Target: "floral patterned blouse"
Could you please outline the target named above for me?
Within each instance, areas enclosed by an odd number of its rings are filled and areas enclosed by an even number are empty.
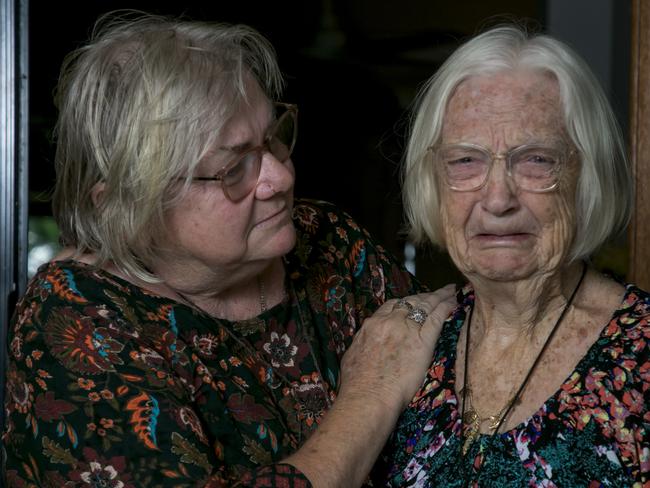
[[[150,293],[100,269],[71,260],[44,265],[34,277],[16,311],[10,327],[6,399],[7,423],[3,438],[7,484],[11,487],[102,486],[116,488],[175,486],[309,487],[309,481],[294,468],[280,461],[301,446],[321,420],[339,388],[339,361],[364,319],[387,299],[417,292],[418,286],[407,273],[347,215],[325,202],[300,201],[293,210],[298,236],[296,247],[285,259],[288,293],[283,302],[253,319],[238,322],[216,319],[173,300]]]
[[[554,395],[546,401],[534,415],[510,431],[494,436],[482,435],[474,442],[465,456],[461,454],[461,424],[455,385],[456,345],[467,313],[474,303],[473,291],[468,287],[459,293],[460,305],[445,324],[425,383],[399,421],[398,426],[382,456],[387,464],[386,473],[377,473],[381,486],[444,487],[617,487],[650,487],[650,438],[648,432],[650,420],[650,363],[648,343],[650,339],[650,295],[632,285],[627,285],[623,301],[592,346]]]

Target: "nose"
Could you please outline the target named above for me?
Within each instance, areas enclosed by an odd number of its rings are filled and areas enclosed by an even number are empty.
[[[284,193],[292,190],[295,182],[295,174],[292,161],[290,157],[284,162],[279,161],[270,151],[265,151],[262,158],[260,173],[255,191],[255,195],[257,199],[263,200],[271,198],[277,193]]]
[[[503,215],[512,211],[519,207],[518,193],[518,189],[515,182],[508,173],[506,161],[504,157],[496,157],[490,169],[485,186],[481,189],[482,195],[482,205],[485,210],[495,215]]]

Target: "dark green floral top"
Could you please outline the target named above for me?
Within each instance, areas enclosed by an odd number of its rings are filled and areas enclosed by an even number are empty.
[[[288,295],[283,302],[251,320],[236,322],[215,319],[175,301],[148,292],[98,268],[70,260],[44,265],[31,281],[10,325],[6,399],[7,423],[3,438],[7,484],[11,487],[105,486],[115,488],[170,486],[201,486],[308,487],[310,482],[293,467],[279,462],[299,447],[320,422],[339,389],[339,361],[363,321],[386,299],[419,291],[409,275],[348,216],[329,204],[301,201],[293,209],[298,236],[296,248],[285,259]]]
[[[632,285],[627,285],[625,296],[596,341],[554,395],[545,402],[534,415],[511,430],[494,436],[482,435],[471,446],[465,457],[461,453],[461,420],[455,388],[455,369],[457,341],[467,313],[474,303],[474,293],[469,287],[459,294],[459,306],[444,326],[426,381],[399,421],[397,428],[383,455],[388,473],[377,473],[381,486],[438,487],[531,487],[650,488],[650,348],[650,295]]]

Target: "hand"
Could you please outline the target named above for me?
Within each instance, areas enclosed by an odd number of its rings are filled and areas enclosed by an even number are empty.
[[[408,303],[425,311],[428,315],[422,326],[407,317],[408,309],[397,306],[398,299],[389,300],[378,309],[372,317],[366,319],[348,351],[344,355],[342,363],[342,379],[340,396],[367,396],[369,401],[380,401],[392,408],[398,408],[400,412],[406,407],[421,385],[432,360],[432,355],[444,321],[456,305],[454,285],[448,285],[432,293],[427,293],[405,297]]]
[[[429,314],[422,326],[407,317],[408,309],[397,306],[398,300],[390,300],[380,307],[373,316],[366,320],[342,360],[342,381],[339,395],[320,426],[301,448],[284,461],[300,469],[309,478],[315,488],[349,486],[361,486],[401,413],[421,385],[432,360],[432,354],[443,323],[456,304],[454,285],[449,285],[435,292],[406,297],[412,306],[422,309]]]

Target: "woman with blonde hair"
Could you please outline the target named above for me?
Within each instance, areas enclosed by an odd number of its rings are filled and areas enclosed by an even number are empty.
[[[423,379],[442,321],[454,302],[450,287],[398,308],[394,299],[420,290],[413,278],[347,214],[324,202],[293,201],[294,168],[291,156],[297,133],[297,107],[280,101],[282,80],[271,45],[252,28],[119,13],[102,20],[89,43],[66,58],[58,88],[58,121],[54,209],[65,250],[39,270],[18,306],[10,327],[6,404],[7,420],[3,441],[8,486],[151,486],[360,486],[399,415]]]

